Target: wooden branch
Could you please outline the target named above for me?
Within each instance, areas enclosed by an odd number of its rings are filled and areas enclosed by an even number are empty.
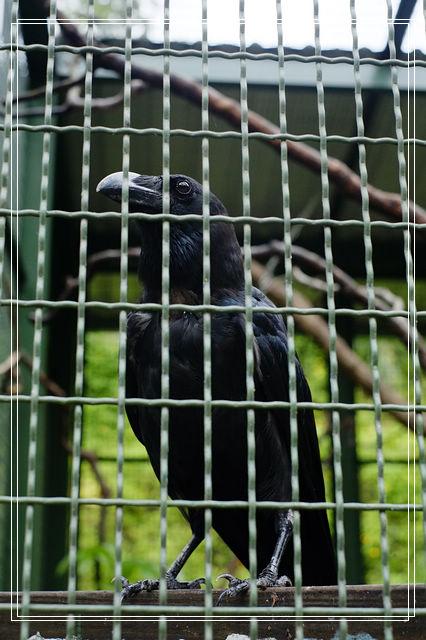
[[[98,459],[95,452],[81,448],[80,453],[81,460],[86,460],[89,464],[99,484],[101,495],[104,498],[109,498],[111,495],[111,490],[104,480],[99,468]],[[65,398],[67,395],[64,389],[42,371],[40,371],[40,381],[48,390],[52,395]],[[9,368],[15,367],[17,363],[22,362],[31,373],[33,369],[33,363],[32,358],[23,352],[14,352],[14,357],[10,359]],[[61,443],[68,454],[72,454],[73,448],[71,443],[67,438],[67,433],[65,416],[68,414],[70,407],[62,406],[63,417],[64,419],[61,428]]]
[[[32,100],[35,98],[45,96],[46,90],[46,86],[45,85],[17,94],[12,99],[12,103]],[[72,87],[83,84],[85,79],[85,74],[75,78],[71,77],[54,83],[52,89],[53,92],[58,92],[63,90],[67,90]],[[2,104],[6,104],[6,98],[3,97]],[[22,112],[20,109],[19,115],[21,116]]]
[[[113,636],[113,591],[77,591],[75,604],[68,610],[68,592],[39,591],[30,593],[30,603],[44,605],[30,616],[30,635],[39,632],[43,638],[64,638],[66,634],[66,614],[73,610],[79,637],[89,640],[110,640]],[[347,605],[349,609],[348,626],[348,638],[384,640],[385,628],[382,614],[374,616],[374,609],[383,609],[384,593],[381,585],[352,585],[346,587]],[[398,584],[390,587],[391,606],[400,612],[397,619],[392,620],[393,637],[408,640],[423,640],[426,636],[426,616],[422,615],[426,607],[425,584],[411,585]],[[296,637],[294,615],[280,613],[278,607],[295,607],[295,588],[289,587],[258,591],[258,605],[265,610],[258,617],[258,637],[279,640],[290,640]],[[339,600],[337,587],[302,587],[303,607],[322,607],[326,612],[303,619],[303,637],[330,640],[339,636]],[[202,616],[186,613],[186,607],[204,607],[205,592],[201,590],[171,590],[167,592],[167,604],[175,608],[173,614],[168,616],[167,629],[167,640],[201,640],[205,633],[205,622]],[[138,593],[121,611],[122,618],[120,636],[129,640],[154,640],[158,639],[159,591]],[[243,613],[236,615],[229,614],[227,605],[213,609],[213,640],[222,640],[234,634],[249,634],[250,616]],[[21,602],[21,594],[0,593],[0,637],[10,640],[20,640],[20,623],[10,621],[18,618],[15,602]],[[249,594],[245,593],[232,599],[229,606],[249,607]],[[133,605],[151,607],[148,611],[132,611]],[[414,609],[414,602],[418,614],[408,620],[409,608]],[[64,605],[64,612],[50,609],[49,605]],[[103,606],[103,612],[91,611],[92,605]],[[214,605],[221,591],[214,589],[213,594]],[[15,603],[11,607],[6,606],[11,602]]]
[[[314,290],[319,291],[325,294],[327,292],[328,288],[326,283],[323,279],[308,275],[298,266],[294,265],[293,268],[293,276],[294,280],[300,284],[307,286]],[[341,290],[340,286],[336,283],[334,283],[333,289],[335,293],[339,292]]]
[[[360,358],[354,352],[343,338],[337,335],[337,355],[339,364],[356,384],[360,385],[368,394],[372,395],[373,379],[370,367]],[[285,292],[282,282],[276,278],[270,276],[266,268],[257,261],[252,259],[252,273],[254,282],[258,287],[262,282],[262,290],[279,306],[285,306],[286,302]],[[325,352],[329,353],[329,335],[328,324],[322,317],[314,315],[299,315],[295,314],[295,321],[299,328],[314,339]],[[120,260],[121,252],[117,250],[107,250],[91,255],[88,261],[88,268],[87,279],[89,280],[99,268],[112,264]],[[380,386],[381,396],[383,404],[398,404],[403,405],[407,402],[386,383],[382,382]],[[399,422],[415,431],[414,413],[393,411],[389,411]],[[67,299],[75,297],[78,286],[76,279],[68,276],[66,289],[61,294],[59,299]],[[294,291],[293,305],[300,308],[311,308],[312,304],[310,300],[298,291]],[[129,249],[129,257],[136,261],[139,254],[139,248],[133,247]],[[293,246],[293,253],[297,254],[299,247],[295,252],[296,246]],[[265,249],[263,245],[259,254]]]
[[[333,277],[335,282],[339,287],[339,292],[364,305],[368,306],[368,295],[365,287],[361,286],[345,272],[337,266],[333,266]],[[326,262],[322,257],[300,246],[292,244],[292,262],[325,276],[326,270]],[[400,317],[388,317],[384,319],[395,335],[407,346],[411,348],[413,344],[413,338],[411,327],[407,327],[407,319]],[[396,308],[402,308],[397,297],[388,290],[381,287],[375,290],[375,309],[385,311]],[[273,255],[284,256],[284,242],[273,240],[266,244],[252,247],[252,257],[267,258]],[[418,353],[420,365],[426,372],[426,343],[418,333],[417,338]]]
[[[337,335],[336,347],[337,357],[339,365],[352,380],[371,395],[373,388],[373,376],[370,367],[358,356],[354,352],[343,338]],[[302,331],[311,336],[327,354],[330,349],[329,329],[327,322],[321,317],[317,315],[294,315],[295,323]],[[285,290],[281,281],[276,278],[268,278],[263,291],[279,306],[285,306],[286,302]],[[379,386],[382,404],[392,404],[403,405],[407,404],[407,400],[401,398],[395,390],[382,381]],[[392,410],[388,412],[402,424],[415,432],[415,417],[413,413]],[[313,308],[310,300],[298,291],[293,292],[293,306],[303,309]],[[252,273],[254,282],[258,285],[266,274],[265,268],[255,260],[252,260]],[[426,425],[423,431],[426,435]]]
[[[114,249],[109,249],[94,253],[88,257],[87,266],[87,274],[86,279],[88,283],[93,275],[100,269],[108,265],[119,263],[121,256],[121,251]],[[64,287],[55,301],[76,300],[79,285],[78,278],[68,275],[65,279]],[[61,307],[55,307],[50,311],[43,314],[42,324],[48,324],[61,311]],[[129,259],[136,264],[140,251],[140,247],[129,247],[128,254]],[[29,319],[34,322],[35,314],[30,312]]]
[[[85,99],[80,94],[80,86],[71,86],[66,95],[65,99],[62,103],[52,107],[52,113],[55,115],[64,114],[75,109],[84,109]],[[91,111],[97,111],[108,110],[124,103],[124,89],[118,92],[114,95],[100,98],[92,98],[91,103]],[[40,117],[44,115],[44,107],[30,107],[32,108],[20,109],[19,113],[20,117]],[[147,84],[141,80],[135,79],[131,81],[131,90],[133,98],[136,94],[146,90]]]
[[[361,202],[361,184],[359,176],[344,163],[336,158],[328,155],[328,176],[346,196]],[[241,110],[239,102],[210,87],[208,89],[210,111],[222,117],[237,129],[241,129]],[[377,210],[394,219],[402,221],[402,205],[400,195],[382,190],[367,184],[370,205]],[[289,157],[318,173],[321,173],[321,157],[319,152],[305,143],[287,140],[286,143]],[[201,106],[202,92],[202,85],[196,81],[174,74],[170,74],[170,90],[196,104]],[[271,135],[280,135],[280,128],[256,112],[248,111],[248,127],[251,132],[259,132]],[[124,76],[124,57],[116,54],[94,53],[94,62],[96,66],[115,71],[120,77]],[[153,87],[163,87],[163,75],[161,71],[133,64],[132,69],[132,78],[137,78],[144,81]],[[86,43],[75,26],[69,22],[62,13],[58,12],[57,17],[64,36],[71,45],[78,47],[84,47]],[[414,203],[408,201],[409,220],[417,223],[426,223],[426,210]],[[280,152],[282,141],[278,138],[265,141]]]

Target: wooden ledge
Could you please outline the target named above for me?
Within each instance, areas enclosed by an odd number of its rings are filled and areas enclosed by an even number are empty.
[[[112,636],[113,591],[76,592],[76,607],[68,605],[68,592],[31,592],[31,603],[37,605],[30,613],[30,636],[39,632],[43,638],[64,638],[66,634],[66,614],[73,612],[76,620],[76,635],[83,640],[110,640]],[[349,640],[381,640],[384,636],[383,590],[381,585],[347,586],[347,603],[345,611],[347,616]],[[393,585],[391,589],[393,637],[408,640],[424,640],[426,636],[426,598],[424,584],[414,585]],[[339,629],[338,592],[337,587],[304,587],[302,591],[303,605],[307,609],[303,623],[304,637],[317,640],[332,640]],[[167,605],[172,609],[168,612],[167,638],[171,640],[196,640],[204,637],[204,626],[203,611],[196,609],[204,606],[204,590],[168,591]],[[266,589],[258,594],[258,604],[264,611],[258,613],[258,637],[280,640],[292,640],[295,636],[295,624],[291,614],[281,608],[294,606],[295,588]],[[122,609],[121,637],[127,640],[149,640],[158,638],[158,622],[156,618],[161,612],[158,592],[144,592],[132,598],[131,603]],[[241,611],[235,611],[235,607],[245,608],[249,606],[248,594],[244,594],[225,603],[223,607],[213,610],[213,634],[215,640],[224,640],[231,634],[249,634],[250,616]],[[0,638],[19,640],[21,626],[18,615],[22,615],[15,604],[21,600],[20,594],[0,593]],[[213,605],[216,601],[222,590],[213,590]],[[323,607],[329,608],[326,614],[317,609]],[[414,609],[423,610],[413,617]],[[13,606],[8,606],[12,599]]]

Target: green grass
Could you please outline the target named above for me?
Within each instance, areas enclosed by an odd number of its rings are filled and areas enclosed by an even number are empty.
[[[79,589],[111,589],[114,570],[115,507],[82,506],[80,512],[79,560]],[[123,508],[123,574],[132,581],[159,576],[159,509],[155,507],[128,507]],[[388,414],[384,413],[382,419],[385,462],[386,501],[395,503],[420,502],[420,480],[411,463],[409,474],[407,463],[395,463],[390,460],[406,460],[415,450],[413,435]],[[98,469],[113,498],[116,493],[117,408],[113,406],[95,405],[84,407],[83,447],[96,453],[99,459]],[[415,518],[416,554],[413,558],[413,517],[409,530],[407,513],[389,513],[387,517],[387,536],[390,552],[389,562],[392,582],[408,582],[408,566],[411,580],[416,567],[416,581],[424,581],[424,564],[422,526],[419,516]],[[118,333],[113,331],[90,331],[86,337],[85,393],[90,396],[117,396]],[[145,449],[136,439],[126,419],[125,439],[124,499],[159,499],[159,484],[150,466]],[[360,494],[362,502],[376,502],[378,498],[377,465],[373,462],[376,456],[376,435],[373,412],[358,411],[356,417],[357,458],[371,462],[359,466]],[[361,543],[366,583],[382,583],[379,513],[366,511],[361,516]],[[313,399],[320,402],[328,400],[328,375],[326,361],[321,350],[307,338],[298,336],[296,346],[311,387]],[[381,377],[405,396],[407,387],[407,363],[405,347],[393,338],[379,339],[380,369]],[[172,561],[190,537],[190,529],[176,508],[168,508],[168,562]],[[246,578],[247,571],[213,532],[213,577],[226,571]],[[322,457],[326,463],[330,460],[329,415],[327,411],[316,411],[316,417]],[[99,482],[88,463],[82,462],[81,496],[98,498],[101,494]],[[183,580],[205,576],[203,545],[190,558],[180,576]],[[365,360],[369,360],[369,343],[367,337],[358,337],[354,347]],[[328,498],[333,500],[330,464],[324,466]],[[356,390],[356,402],[372,401],[362,391]],[[66,571],[66,562],[57,570]],[[411,544],[410,553],[408,547],[409,535]]]

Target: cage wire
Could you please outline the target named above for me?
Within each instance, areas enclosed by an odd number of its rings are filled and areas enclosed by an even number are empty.
[[[366,611],[348,604],[344,517],[347,509],[377,512],[379,520],[379,552],[382,581],[382,603],[370,613],[382,621],[385,640],[393,639],[393,622],[425,614],[408,596],[406,607],[392,606],[388,512],[406,512],[410,537],[417,512],[426,523],[426,474],[421,396],[418,322],[425,314],[415,310],[415,230],[426,226],[410,219],[406,150],[409,144],[417,144],[414,122],[409,123],[408,137],[404,135],[398,68],[416,69],[417,60],[398,58],[391,0],[387,0],[389,49],[387,58],[368,58],[369,64],[386,65],[390,72],[401,207],[401,224],[382,221],[377,224],[400,229],[404,239],[408,310],[386,311],[377,306],[372,234],[377,221],[371,219],[367,143],[386,143],[366,136],[361,66],[364,62],[358,42],[356,1],[350,0],[352,55],[339,57],[353,68],[356,135],[351,137],[358,151],[367,309],[342,309],[335,303],[336,279],[332,231],[346,222],[333,219],[331,215],[329,141],[348,142],[348,136],[328,135],[323,67],[336,61],[322,51],[318,0],[314,0],[314,62],[318,133],[305,136],[291,135],[287,120],[286,66],[289,60],[306,63],[306,55],[285,52],[282,0],[276,0],[277,52],[254,52],[246,47],[245,0],[239,0],[239,44],[237,53],[209,47],[208,1],[202,0],[202,33],[200,50],[189,50],[201,65],[201,130],[172,129],[172,61],[189,53],[174,46],[170,39],[170,1],[163,0],[163,45],[160,50],[133,44],[132,29],[135,23],[132,0],[125,2],[125,19],[120,22],[124,35],[124,46],[101,47],[94,36],[97,19],[94,0],[87,2],[87,19],[72,22],[84,34],[85,46],[57,39],[60,32],[57,2],[50,0],[48,19],[18,19],[18,0],[12,2],[10,40],[1,47],[8,56],[2,147],[0,245],[2,312],[10,312],[11,352],[8,374],[10,393],[1,393],[2,404],[11,404],[11,492],[1,503],[11,502],[11,585],[22,594],[12,598],[13,620],[21,621],[20,639],[30,638],[30,622],[43,616],[66,622],[66,638],[78,637],[81,619],[111,618],[113,640],[122,639],[123,607],[120,580],[115,581],[112,607],[100,603],[78,604],[81,509],[86,505],[114,508],[113,576],[123,575],[124,520],[126,507],[159,510],[159,605],[132,605],[132,616],[148,615],[159,620],[158,638],[168,638],[168,619],[178,612],[169,602],[166,579],[168,542],[173,535],[168,523],[171,508],[198,506],[187,500],[168,502],[169,408],[175,406],[169,390],[169,325],[171,312],[178,308],[203,314],[204,398],[199,401],[179,401],[182,406],[201,406],[204,413],[204,495],[205,533],[204,566],[206,585],[202,606],[189,605],[188,618],[205,620],[204,637],[213,638],[214,593],[212,519],[212,466],[212,410],[222,402],[212,399],[211,314],[225,311],[211,304],[210,277],[210,228],[211,140],[232,139],[240,143],[242,215],[232,217],[230,224],[242,223],[245,273],[245,305],[232,310],[245,316],[246,400],[240,404],[247,411],[248,501],[250,586],[248,605],[229,607],[229,616],[250,619],[250,639],[259,638],[259,623],[266,610],[258,605],[256,547],[258,543],[256,524],[255,408],[254,358],[253,310],[252,230],[266,221],[280,222],[283,244],[285,304],[276,310],[285,314],[288,337],[289,402],[272,404],[288,408],[290,420],[292,500],[285,506],[294,510],[294,606],[277,606],[267,611],[268,618],[294,621],[298,640],[304,637],[303,624],[307,619],[338,618],[338,638],[347,638],[350,618],[362,618]],[[305,608],[301,569],[300,510],[314,507],[299,502],[297,414],[301,407],[296,390],[296,317],[315,313],[326,319],[329,335],[328,358],[330,401],[307,403],[318,412],[330,411],[334,499],[314,506],[333,510],[338,574],[338,604]],[[161,397],[154,400],[125,398],[127,312],[141,307],[129,299],[129,221],[147,214],[129,214],[129,176],[134,138],[154,134],[161,135],[161,171],[164,180],[162,226],[163,240],[161,304],[146,305],[147,310],[161,311],[162,341]],[[169,267],[170,225],[175,218],[170,212],[171,139],[201,138],[203,269],[202,306],[171,304]],[[321,220],[292,218],[288,145],[280,143],[282,217],[256,218],[251,211],[251,140],[270,140],[274,137],[281,141],[313,140],[319,144]],[[125,498],[125,403],[161,407],[161,455],[159,500],[144,498]],[[374,418],[378,501],[346,503],[343,490],[341,410],[366,409]],[[414,412],[421,490],[421,505],[409,494],[406,503],[387,502],[382,417],[387,411]],[[116,407],[115,497],[82,496],[82,440],[87,421],[83,408],[99,405]],[[39,605],[32,596],[35,573],[42,570],[38,559],[40,543],[36,509],[64,505],[68,513],[67,529],[56,533],[67,541],[66,604]],[[87,395],[85,367],[88,312],[94,308],[118,311],[118,384],[116,398]],[[367,318],[373,403],[348,403],[340,397],[337,319],[342,315]],[[378,319],[397,316],[407,320],[412,337],[408,355],[411,376],[407,404],[382,401],[379,362]],[[323,232],[326,307],[296,307],[292,261],[294,224],[319,227]],[[114,304],[88,299],[91,224],[97,220],[113,221],[120,218],[119,299]],[[53,406],[72,412],[72,434],[67,495],[42,494],[40,463],[48,408]],[[122,136],[121,161],[123,188],[120,213],[90,211],[90,197],[94,132]],[[75,334],[69,342],[74,351],[74,380],[70,394],[45,393],[48,332],[44,314],[63,310],[76,313]],[[48,288],[52,223],[60,218],[79,219],[76,299],[52,299]],[[209,64],[212,58],[239,59],[240,131],[216,132],[210,125]],[[162,56],[161,127],[132,128],[132,55]],[[275,61],[278,99],[279,134],[252,131],[249,121],[247,62],[266,59]],[[53,196],[55,137],[67,134],[82,135],[80,212],[52,208]],[[123,101],[122,127],[93,125],[95,55],[122,55]],[[83,125],[58,125],[55,115],[55,64],[60,51],[84,58]],[[22,90],[19,76],[22,56],[36,50],[46,55],[42,124],[31,124],[31,118],[20,117]],[[35,208],[22,208],[20,136],[42,135],[38,167],[39,205]],[[29,382],[19,372],[21,317],[33,309],[32,349]],[[47,42],[24,44],[19,35],[23,26],[47,24]],[[20,296],[20,260],[33,259],[34,289]],[[35,218],[34,251],[23,256],[21,228],[27,218]],[[14,430],[28,418],[22,443]],[[281,502],[268,506],[279,510]]]

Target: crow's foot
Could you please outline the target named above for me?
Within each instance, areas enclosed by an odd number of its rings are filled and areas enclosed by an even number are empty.
[[[233,576],[225,573],[218,576],[217,580],[224,578],[228,581],[228,588],[223,591],[220,595],[217,601],[217,606],[221,606],[222,602],[228,598],[231,598],[243,593],[249,589],[249,579],[242,580]]]
[[[145,579],[132,584],[125,577],[121,577],[122,589],[121,596],[123,600],[134,596],[134,595],[143,591],[149,591],[158,590],[160,585],[160,579]],[[205,582],[205,578],[198,578],[198,579],[186,582],[178,582],[175,577],[166,574],[167,588],[170,589],[201,589],[200,585]]]
[[[257,581],[257,585],[259,589],[265,589],[269,587],[281,587],[292,586],[291,580],[285,575],[278,577],[271,571],[266,568],[259,575]]]
[[[228,588],[223,591],[220,595],[217,602],[217,606],[221,605],[224,599],[232,598],[248,590],[251,582],[247,579],[243,580],[236,578],[230,574],[222,574],[216,579],[224,578],[228,580]],[[257,587],[260,589],[265,589],[269,587],[278,587],[291,586],[292,584],[290,579],[284,575],[277,578],[270,571],[264,570],[260,574],[257,580]]]

